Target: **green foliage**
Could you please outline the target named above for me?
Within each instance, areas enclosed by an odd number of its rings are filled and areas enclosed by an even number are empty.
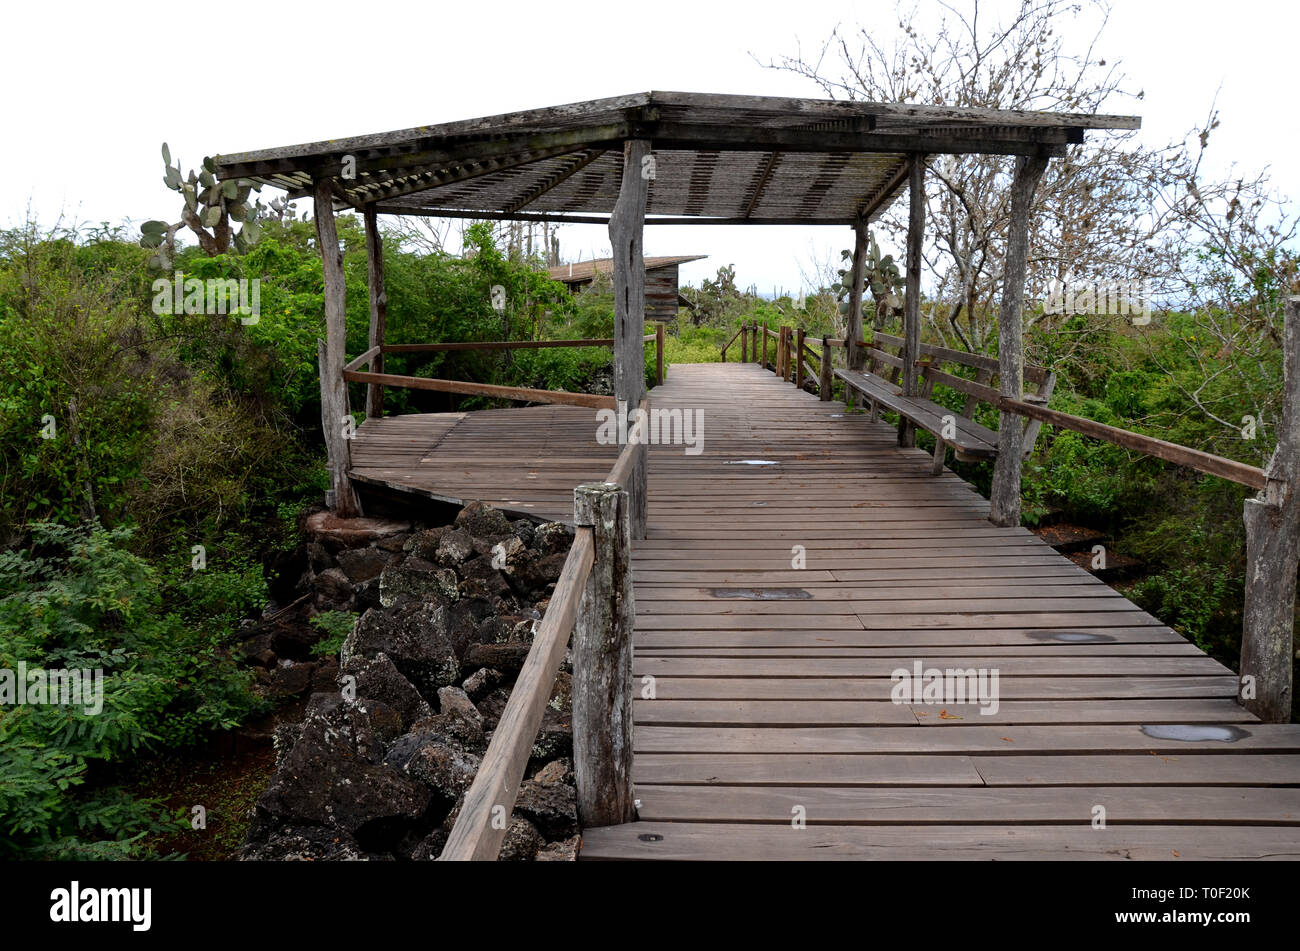
[[[347,637],[352,631],[359,616],[356,612],[339,611],[335,610],[322,613],[311,618],[309,623],[325,632],[325,637],[311,647],[311,654],[318,656],[333,656],[337,655]]]
[[[0,709],[0,849],[30,856],[128,856],[141,835],[166,827],[168,820],[151,801],[133,802],[109,785],[82,789],[92,763],[119,761],[156,743],[171,748],[194,743],[214,729],[227,729],[260,706],[249,691],[250,681],[221,648],[222,635],[214,632],[211,609],[218,598],[241,600],[248,572],[236,572],[244,583],[227,578],[213,582],[169,584],[149,563],[126,550],[130,530],[93,528],[87,531],[40,521],[29,526],[33,538],[28,550],[0,552],[0,589],[9,593],[0,601],[0,668],[102,670],[102,710],[84,696],[82,705],[28,704]]]

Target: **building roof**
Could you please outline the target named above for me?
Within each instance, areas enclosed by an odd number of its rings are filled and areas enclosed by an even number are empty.
[[[559,265],[548,269],[548,274],[552,279],[570,284],[583,283],[592,280],[596,272],[612,273],[613,258],[605,258]],[[644,257],[645,270],[650,271],[706,258],[708,255],[682,255],[674,256]]]
[[[949,154],[1062,155],[1089,130],[1139,128],[1137,117],[674,92],[648,92],[402,130],[216,156],[218,178],[246,177],[287,190],[293,198],[310,194],[314,178],[331,178],[339,206],[359,208],[372,203],[379,213],[604,223],[615,203],[622,175],[624,141],[633,137],[651,140],[654,160],[645,223],[846,223],[877,217],[906,186],[908,153]]]

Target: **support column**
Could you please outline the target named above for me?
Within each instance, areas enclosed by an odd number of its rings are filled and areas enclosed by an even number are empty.
[[[1001,396],[1020,400],[1023,388],[1023,347],[1022,314],[1028,245],[1028,225],[1034,192],[1049,161],[1045,156],[1017,158],[1011,188],[1010,219],[999,320],[999,391]],[[1023,424],[1015,414],[1003,410],[999,415],[999,445],[990,495],[990,522],[1003,527],[1014,527],[1020,525],[1020,492],[1023,449]]]
[[[614,483],[587,483],[575,488],[574,511],[575,525],[592,527],[594,547],[593,565],[579,603],[573,637],[573,747],[578,819],[584,828],[625,823],[636,818],[632,780],[633,725],[632,636],[635,614],[630,556],[629,495]]]
[[[360,508],[348,475],[350,468],[350,419],[346,384],[342,376],[346,348],[345,299],[346,289],[342,259],[333,212],[333,195],[329,180],[321,179],[314,182],[313,198],[316,230],[323,263],[326,340],[319,350],[321,381],[322,424],[331,479],[330,510],[340,518],[352,518],[361,515]]]
[[[375,207],[372,202],[364,207],[364,217],[368,263],[368,280],[370,315],[368,349],[383,345],[385,340],[386,310],[387,303],[384,279],[382,239],[378,228]],[[368,384],[365,410],[367,419],[382,417],[384,390],[382,384]],[[384,373],[384,359],[382,351],[371,361],[370,372]]]
[[[1244,706],[1267,723],[1289,723],[1293,699],[1293,645],[1297,568],[1300,563],[1300,297],[1291,297],[1285,302],[1283,406],[1278,425],[1278,443],[1265,471],[1269,482],[1259,496],[1246,500],[1243,513],[1247,537],[1247,557],[1241,662],[1242,690],[1238,693]]]
[[[906,280],[903,335],[904,341],[900,354],[903,362],[902,387],[904,396],[918,396],[918,376],[916,363],[920,355],[920,287],[925,210],[924,175],[924,156],[914,152],[909,158],[909,223],[906,246]],[[915,428],[908,420],[900,417],[899,446],[910,447],[915,446]]]
[[[851,287],[846,324],[847,352],[847,367],[852,370],[861,370],[865,367],[866,353],[857,343],[864,339],[863,326],[862,301],[865,290],[865,261],[867,249],[867,222],[860,217],[854,225],[855,242],[851,268]]]
[[[651,155],[650,141],[643,139],[631,139],[624,142],[624,161],[620,192],[609,221],[615,302],[614,395],[620,411],[631,413],[638,407],[645,394],[644,316],[645,300],[645,273],[643,251],[643,234],[649,187],[644,159]],[[647,448],[643,443],[638,450],[638,461],[628,479],[632,526],[644,526],[646,521],[647,469]]]

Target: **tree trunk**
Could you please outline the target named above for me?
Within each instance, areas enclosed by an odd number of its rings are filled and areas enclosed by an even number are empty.
[[[1002,396],[1021,400],[1023,387],[1023,368],[1022,311],[1029,237],[1028,230],[1031,205],[1035,190],[1048,162],[1046,157],[1018,157],[1011,186],[1010,219],[999,320],[999,391]],[[1012,527],[1020,525],[1020,492],[1023,449],[1023,424],[1016,414],[1004,411],[999,413],[999,446],[992,483],[989,520],[997,526]]]

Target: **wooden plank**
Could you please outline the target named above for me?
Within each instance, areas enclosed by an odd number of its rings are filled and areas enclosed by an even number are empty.
[[[884,827],[812,826],[802,829],[755,824],[715,823],[664,823],[647,821],[592,831],[583,837],[580,859],[782,861],[941,860],[1166,860],[1300,859],[1300,830],[1293,827],[1208,827],[1201,825],[1122,826],[1096,832],[1091,827],[1021,826],[1004,827],[944,825],[940,833],[934,825]]]
[[[827,679],[788,677],[680,677],[657,675],[654,681],[657,700],[651,702],[708,700],[742,702],[869,701],[888,700],[895,683],[887,677],[851,677]],[[1008,700],[1073,700],[1127,698],[1236,697],[1236,680],[1230,673],[1217,676],[1145,676],[1110,677],[1084,676],[1002,677],[999,684],[1001,696]]]
[[[465,797],[459,814],[439,859],[444,861],[495,860],[507,830],[506,822],[494,822],[494,811],[505,818],[510,815],[575,622],[580,597],[593,564],[594,549],[591,529],[579,528],[545,614],[540,621],[530,649],[473,782]]]
[[[1095,807],[1104,807],[1107,831],[1122,825],[1172,823],[1185,824],[1212,823],[1286,828],[1300,826],[1300,789],[1202,786],[1141,788],[1124,786],[1056,787],[1033,789],[1016,787],[897,789],[887,787],[723,786],[638,785],[641,820],[653,822],[710,822],[725,814],[730,822],[777,824],[790,828],[792,816],[799,812],[808,825],[888,826],[913,824],[1014,826],[1043,824],[1090,825]]]

